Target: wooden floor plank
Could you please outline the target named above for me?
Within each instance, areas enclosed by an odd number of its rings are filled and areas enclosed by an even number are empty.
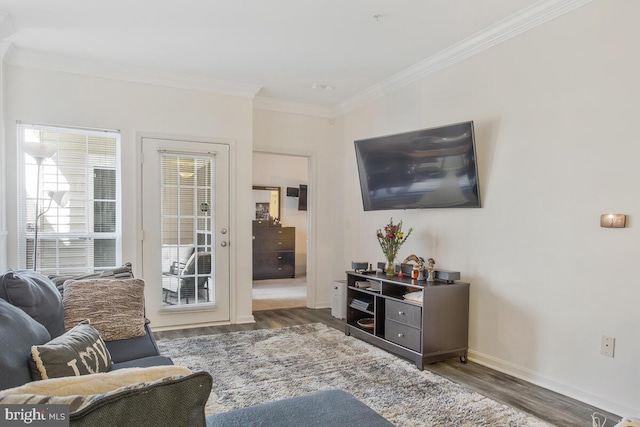
[[[466,364],[460,363],[457,358],[428,365],[426,369],[473,390],[492,399],[532,415],[553,425],[561,427],[584,426],[592,425],[592,413],[597,412],[607,416],[611,425],[620,420],[620,417],[589,405],[470,361]],[[154,335],[159,339],[185,337],[250,330],[267,329],[311,323],[323,323],[340,331],[344,332],[344,322],[331,316],[330,309],[315,310],[303,308],[254,311],[255,324],[229,325],[173,331],[156,332]]]

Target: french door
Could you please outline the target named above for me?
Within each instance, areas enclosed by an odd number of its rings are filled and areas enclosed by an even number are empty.
[[[142,139],[142,170],[143,276],[146,285],[147,315],[155,327],[169,327],[225,321],[229,320],[229,256],[229,146],[224,144],[154,138],[146,138]]]

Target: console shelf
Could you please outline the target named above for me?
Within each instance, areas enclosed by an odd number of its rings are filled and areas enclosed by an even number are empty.
[[[421,371],[425,364],[457,357],[463,362],[467,361],[468,341],[469,284],[462,282],[447,283],[439,281],[434,282],[418,281],[408,278],[388,277],[383,274],[365,274],[347,271],[347,313],[345,325],[345,333],[377,346],[414,362]],[[422,300],[417,302],[410,301],[403,298],[406,293],[423,291]],[[364,328],[357,321],[373,318],[373,328]]]

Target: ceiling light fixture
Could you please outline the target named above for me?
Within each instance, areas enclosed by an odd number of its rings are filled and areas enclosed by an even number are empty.
[[[332,88],[334,87],[323,84],[314,83],[312,86],[312,89],[322,91],[330,91],[334,89]]]

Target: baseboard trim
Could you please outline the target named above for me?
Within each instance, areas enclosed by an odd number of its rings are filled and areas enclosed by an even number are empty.
[[[242,324],[255,323],[255,319],[253,315],[248,315],[246,316],[241,316],[236,318],[236,320],[235,324]]]
[[[633,408],[623,406],[605,399],[580,390],[538,374],[531,370],[474,350],[469,350],[468,355],[469,360],[479,364],[522,380],[580,401],[614,414],[622,415],[637,413]]]
[[[307,308],[316,309],[322,309],[331,308],[331,303],[327,301],[321,301],[323,302],[316,303],[314,307],[309,307]]]
[[[154,327],[151,324],[151,328],[153,332],[161,332],[177,330],[183,330],[200,328],[220,326],[230,325],[231,323],[228,321],[222,321],[220,322],[211,322],[191,324],[181,325],[173,325]]]

